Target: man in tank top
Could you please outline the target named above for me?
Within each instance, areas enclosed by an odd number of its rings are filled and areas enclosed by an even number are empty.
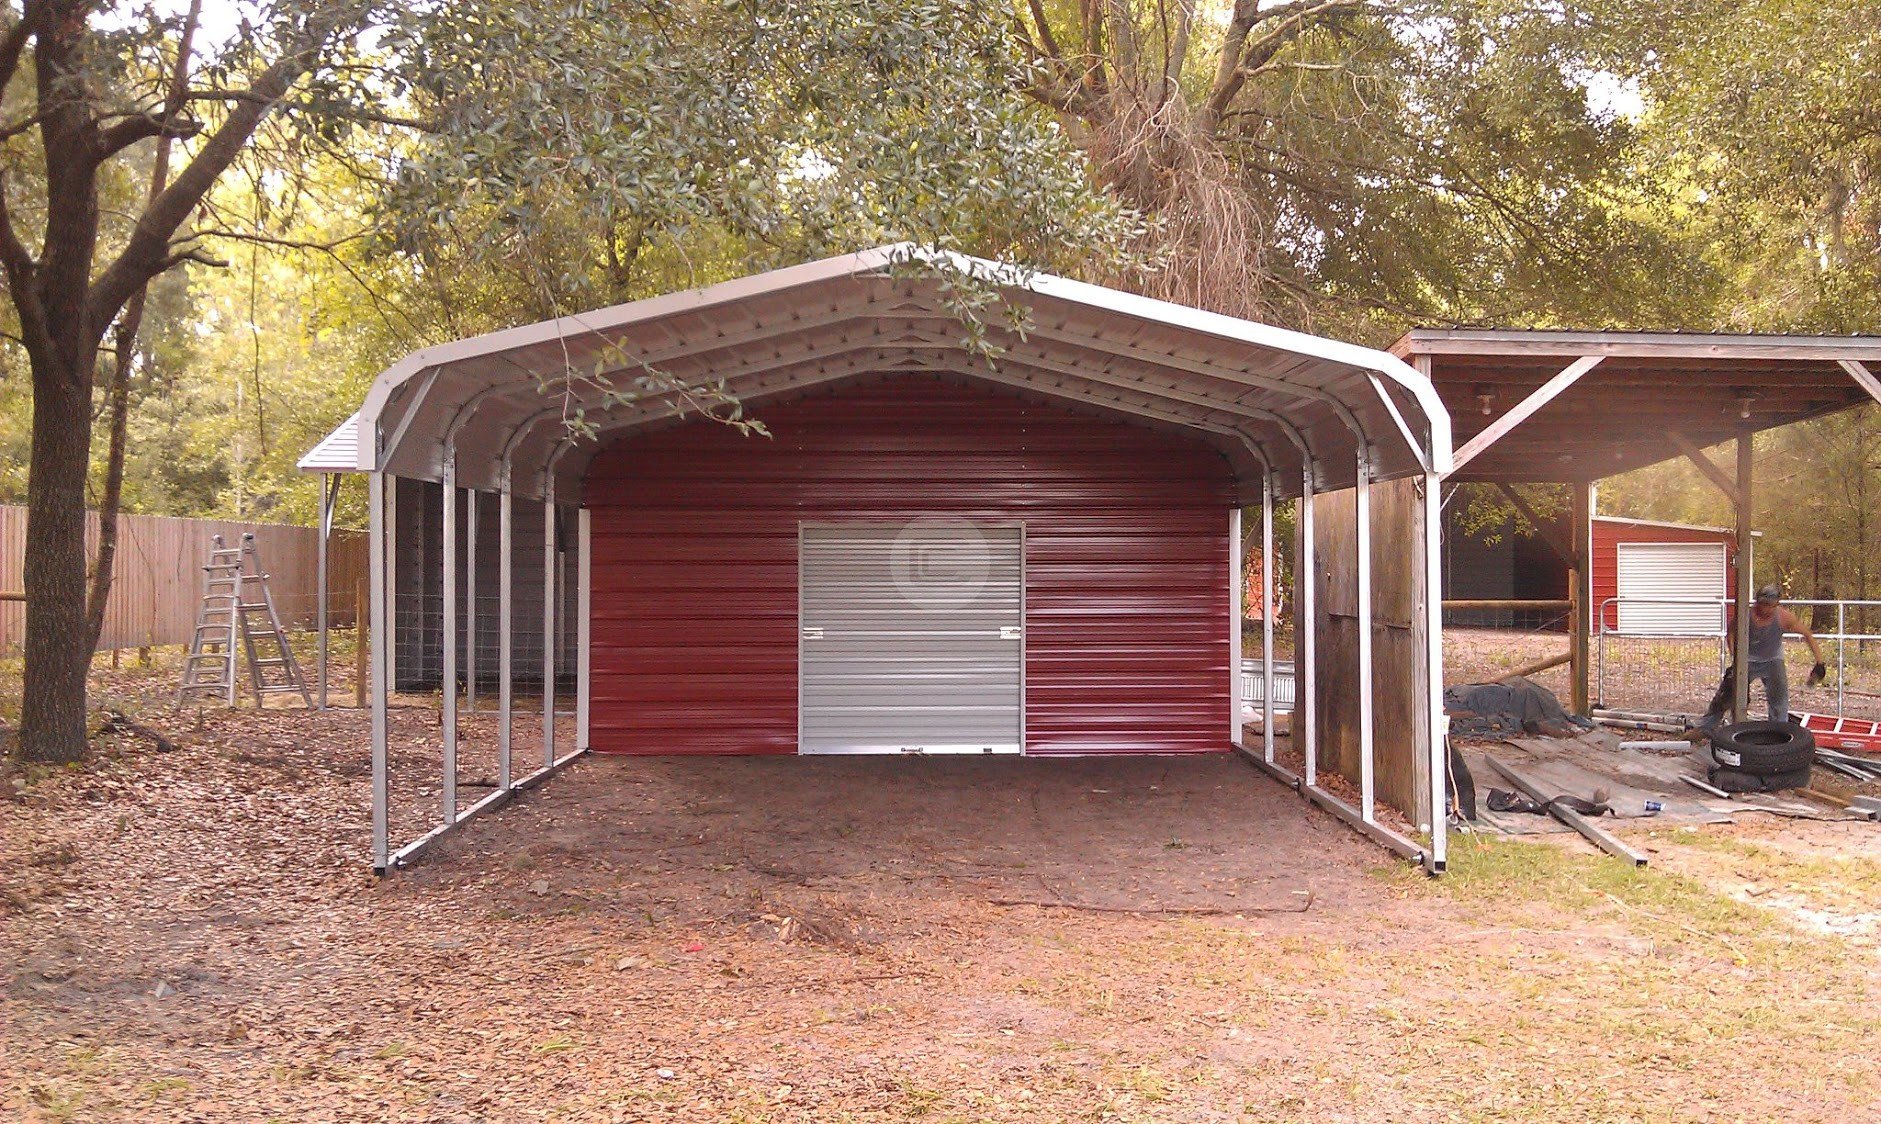
[[[1763,682],[1771,721],[1789,721],[1787,675],[1783,657],[1783,641],[1786,633],[1798,633],[1816,658],[1807,682],[1812,686],[1821,683],[1826,676],[1826,665],[1820,644],[1803,621],[1781,605],[1781,592],[1776,585],[1765,585],[1757,591],[1750,617],[1749,660],[1749,682]],[[1716,727],[1730,708],[1734,691],[1734,669],[1728,669],[1705,715],[1696,726],[1696,730],[1709,731]],[[1735,611],[1730,614],[1727,636],[1735,637]]]

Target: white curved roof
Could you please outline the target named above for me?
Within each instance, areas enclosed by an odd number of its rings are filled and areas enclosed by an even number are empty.
[[[1313,462],[1317,490],[1351,486],[1361,441],[1370,449],[1377,480],[1449,468],[1450,420],[1428,379],[1388,353],[968,257],[903,245],[884,247],[419,350],[379,375],[360,410],[301,461],[308,471],[325,471],[353,443],[352,469],[439,481],[448,450],[454,450],[460,486],[496,489],[507,466],[515,493],[538,498],[552,478],[558,499],[577,498],[588,461],[607,441],[696,418],[679,393],[635,387],[648,366],[691,387],[722,386],[761,421],[765,402],[849,379],[917,372],[996,384],[1043,401],[1193,432],[1230,456],[1250,496],[1270,469],[1279,495],[1299,494],[1303,464]],[[1026,311],[1020,330],[1006,326],[997,308],[983,314],[995,354],[967,346],[963,324],[947,306],[947,276],[964,270],[997,283],[1009,303]]]

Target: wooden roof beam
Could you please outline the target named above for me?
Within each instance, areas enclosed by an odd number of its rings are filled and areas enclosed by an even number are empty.
[[[1543,520],[1527,501],[1508,483],[1497,481],[1495,485],[1530,525],[1542,540],[1570,570],[1577,568],[1571,544],[1561,538],[1553,525]]]
[[[1458,449],[1454,453],[1452,473],[1457,472],[1534,414],[1574,385],[1584,375],[1602,362],[1603,356],[1584,355],[1562,370]]]
[[[1838,362],[1866,393],[1877,402],[1881,402],[1881,381],[1860,361],[1845,359]]]
[[[1695,443],[1680,430],[1669,429],[1667,435],[1684,456],[1722,492],[1735,508],[1739,502],[1739,492],[1735,481],[1732,476],[1719,466]]]

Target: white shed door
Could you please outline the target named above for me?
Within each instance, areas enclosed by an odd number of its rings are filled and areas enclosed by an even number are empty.
[[[1651,635],[1717,635],[1723,628],[1722,598],[1726,595],[1727,571],[1726,546],[1722,543],[1617,543],[1618,632]],[[1698,598],[1710,604],[1678,604]]]
[[[926,517],[903,524],[804,525],[800,532],[800,752],[808,754],[925,753],[1018,753],[1022,749],[1023,533],[1019,526],[977,524],[963,519]]]

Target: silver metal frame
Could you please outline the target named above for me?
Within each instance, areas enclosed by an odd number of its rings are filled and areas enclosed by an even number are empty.
[[[369,475],[369,486],[370,687],[372,774],[372,852],[374,869],[384,872],[389,863],[389,801],[387,705],[388,669],[387,647],[391,640],[387,597],[388,573],[387,544],[390,537],[387,526],[386,477],[376,472]]]
[[[1355,511],[1358,683],[1361,803],[1359,809],[1364,823],[1374,823],[1376,818],[1373,712],[1372,640],[1371,535],[1370,469],[1367,451],[1361,448],[1358,454]]]
[[[478,669],[477,648],[479,611],[478,598],[478,552],[480,491],[475,488],[465,488],[466,518],[466,558],[465,569],[466,593],[465,599],[467,612],[464,626],[465,672],[465,709],[473,714],[476,709],[476,701]]]
[[[1428,874],[1441,874],[1447,866],[1448,722],[1442,703],[1443,683],[1441,552],[1441,478],[1433,472],[1423,478],[1424,609],[1427,652],[1426,661],[1426,691],[1420,710],[1429,735],[1430,821],[1430,850],[1426,860]]]
[[[577,746],[586,750],[592,746],[591,733],[592,559],[591,511],[585,506],[577,510],[577,735]]]
[[[500,534],[504,548],[500,563],[499,781],[496,790],[464,809],[458,806],[457,779],[459,661],[456,654],[462,620],[458,608],[458,494],[454,458],[446,464],[441,508],[442,520],[441,582],[443,595],[442,652],[442,795],[439,821],[418,838],[392,850],[389,834],[388,708],[392,681],[390,576],[392,571],[394,506],[391,497],[395,479],[378,472],[369,473],[371,603],[369,611],[372,742],[372,862],[378,875],[408,865],[443,836],[475,816],[494,809],[541,782],[587,752],[589,630],[588,626],[589,528],[587,510],[578,512],[580,592],[578,725],[581,745],[559,758],[553,755],[556,585],[556,511],[551,498],[545,505],[545,674],[544,757],[542,765],[520,781],[512,781],[513,671],[513,499],[506,482],[501,493]]]
[[[1243,511],[1237,504],[1228,512],[1227,533],[1229,552],[1228,581],[1228,638],[1229,646],[1230,722],[1229,739],[1231,744],[1239,742],[1244,735],[1242,678],[1243,640],[1242,631],[1245,565],[1243,539]]]
[[[543,503],[544,515],[543,538],[543,652],[542,656],[543,753],[545,766],[554,765],[556,677],[557,652],[556,633],[558,585],[557,578],[557,539],[558,523],[553,486],[550,481]]]
[[[323,473],[321,480],[321,495],[317,537],[317,654],[316,658],[317,692],[317,710],[324,711],[329,708],[330,618],[330,542],[337,500],[342,476],[337,473]],[[363,622],[355,621],[357,635]]]
[[[457,646],[458,634],[457,573],[458,569],[456,459],[453,451],[447,455],[444,480],[441,491],[441,563],[442,575],[441,676],[442,710],[441,720],[442,760],[441,812],[443,824],[449,825],[457,820],[458,686]]]
[[[500,482],[499,505],[499,620],[498,745],[499,789],[509,789],[512,777],[514,670],[513,666],[514,498],[509,485],[509,475],[506,468]]]
[[[1262,620],[1263,659],[1262,663],[1263,685],[1263,755],[1268,762],[1275,761],[1275,726],[1273,657],[1274,653],[1274,592],[1273,505],[1274,495],[1271,476],[1264,476],[1262,488]]]
[[[1291,728],[1302,749],[1304,784],[1309,787],[1317,786],[1316,671],[1316,571],[1315,566],[1314,477],[1310,466],[1303,471],[1303,489],[1296,521],[1299,537],[1295,582],[1296,621],[1296,686]]]

